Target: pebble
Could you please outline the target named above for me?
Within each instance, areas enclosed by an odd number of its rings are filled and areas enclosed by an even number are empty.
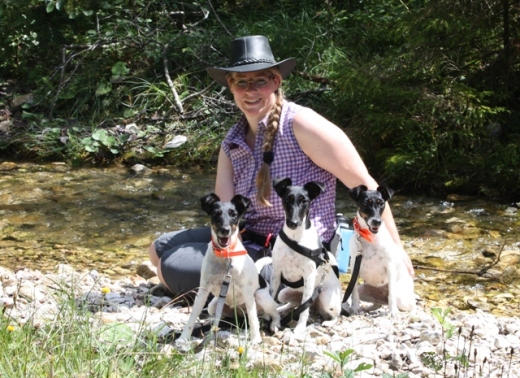
[[[370,365],[362,376],[396,376],[404,372],[409,377],[456,377],[455,358],[463,354],[470,360],[467,367],[459,368],[458,376],[474,376],[520,378],[520,319],[516,317],[497,317],[479,308],[464,312],[451,309],[444,322],[453,326],[455,331],[450,339],[446,339],[446,333],[428,308],[423,307],[419,299],[416,309],[410,313],[400,313],[391,319],[384,309],[351,317],[341,317],[333,327],[322,327],[319,317],[310,317],[306,337],[296,337],[289,328],[272,335],[266,333],[261,344],[247,347],[247,368],[262,368],[276,376],[300,375],[303,360],[309,377],[321,376],[324,371],[333,376],[340,376],[341,356],[348,356],[343,363],[344,371]],[[137,332],[144,327],[157,335],[159,339],[181,331],[189,316],[189,311],[164,294],[155,296],[151,290],[157,281],[153,279],[153,269],[147,264],[141,264],[135,269],[147,278],[135,274],[121,279],[112,279],[96,271],[78,272],[68,265],[58,265],[54,272],[44,274],[38,271],[25,269],[16,272],[0,267],[0,312],[20,325],[30,321],[37,325],[53,321],[61,309],[53,294],[68,289],[75,293],[78,305],[85,305],[92,311],[92,316],[104,324],[124,323]],[[217,335],[218,343],[208,343],[206,349],[192,355],[195,360],[201,360],[209,353],[219,366],[225,359],[231,367],[239,362],[239,347],[245,345],[245,330],[239,333],[222,330]],[[166,357],[176,352],[175,343],[165,341],[157,347]],[[435,371],[434,364],[442,361],[443,353],[448,353],[445,370]]]

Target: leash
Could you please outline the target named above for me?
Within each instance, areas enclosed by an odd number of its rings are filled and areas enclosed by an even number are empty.
[[[231,258],[227,258],[228,260],[228,265],[226,274],[224,276],[217,301],[214,318],[213,322],[210,329],[210,333],[203,338],[202,342],[196,346],[194,351],[200,350],[207,346],[212,337],[215,335],[215,344],[216,342],[216,334],[220,328],[219,328],[226,297],[232,277],[230,272],[232,266],[232,262]],[[207,324],[206,326],[201,326],[200,331],[203,332],[205,327],[207,330]]]
[[[217,302],[212,329],[212,334],[218,332],[218,327],[222,314],[225,301],[231,280],[231,274],[230,272],[232,264],[231,258],[228,258],[228,264],[227,271],[223,279]]]
[[[313,250],[301,245],[287,236],[283,229],[277,234],[285,244],[294,251],[312,260],[316,265],[318,267],[324,264],[328,265],[324,270],[319,284],[313,292],[312,296],[280,321],[281,326],[285,327],[290,321],[299,319],[300,314],[309,308],[319,295],[321,293],[324,279],[331,267],[330,260],[327,251],[321,242],[322,241],[318,238],[319,247]],[[282,276],[282,282],[286,285],[293,288],[298,288],[304,285],[303,277],[299,280],[295,282],[289,282]],[[334,269],[336,275],[339,276],[339,269]]]
[[[327,262],[328,263],[321,277],[319,285],[315,289],[311,297],[307,301],[303,303],[283,318],[281,319],[280,324],[282,327],[286,327],[292,320],[298,320],[301,313],[308,309],[317,298],[322,290],[324,279],[328,273],[331,267],[331,263]]]
[[[206,347],[214,335],[221,329],[231,329],[234,327],[240,328],[244,326],[244,324],[238,322],[235,317],[235,324],[231,323],[231,319],[227,318],[222,320],[223,309],[232,276],[230,272],[232,265],[231,257],[227,259],[229,260],[226,275],[225,273],[218,297],[213,322],[207,321],[203,323],[196,323],[192,332],[192,336],[196,333],[201,335],[203,338],[199,344],[193,348],[192,352],[197,353]],[[173,342],[182,334],[179,330],[165,336],[163,342]],[[265,286],[265,281],[259,274],[259,282],[261,286],[260,279],[262,279]],[[208,334],[204,336],[208,332]]]
[[[361,237],[371,243],[374,237],[368,229],[361,229],[357,217],[355,217],[353,221],[354,228],[357,234],[356,239],[358,247],[358,253],[354,265],[351,277],[343,298],[342,303],[346,303],[351,295],[356,284],[358,279],[361,265],[363,255],[362,250]],[[341,314],[345,316],[351,316],[346,311],[342,309]]]
[[[360,248],[356,257],[352,274],[348,285],[343,298],[342,303],[345,303],[349,298],[352,293],[359,276],[359,274],[362,258],[361,248]]]
[[[191,350],[195,353],[197,353],[206,347],[211,339],[218,331],[222,327],[226,326],[229,322],[225,321],[221,321],[222,314],[225,301],[231,280],[232,277],[230,272],[232,265],[231,258],[228,258],[228,265],[226,273],[224,276],[217,301],[214,318],[212,322],[199,323],[195,325],[192,331],[192,335],[196,332],[201,334],[203,337],[202,341]],[[166,335],[163,341],[166,342],[171,342],[176,340],[181,335],[181,331],[176,331]],[[209,333],[205,337],[204,334],[209,331]]]

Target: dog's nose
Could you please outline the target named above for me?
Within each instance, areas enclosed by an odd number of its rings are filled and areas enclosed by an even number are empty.
[[[287,225],[290,229],[294,229],[298,227],[299,226],[298,222],[291,220],[287,220]]]
[[[379,227],[381,224],[381,220],[379,219],[372,219],[371,224],[374,227]]]
[[[229,227],[221,227],[220,229],[220,233],[222,236],[229,235],[231,231],[231,228]]]

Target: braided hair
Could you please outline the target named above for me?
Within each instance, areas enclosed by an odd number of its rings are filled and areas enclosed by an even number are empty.
[[[273,149],[275,137],[278,131],[284,97],[282,89],[281,86],[275,91],[276,100],[269,114],[266,131],[262,146],[263,155],[262,164],[256,178],[257,194],[257,201],[264,206],[273,206],[268,200],[271,194],[271,187],[272,187],[270,171],[270,165],[274,159],[274,154]],[[266,70],[271,74],[280,78],[280,83],[283,82],[282,81],[280,73],[277,67],[272,67]],[[232,74],[227,74],[231,81],[232,79]]]
[[[257,192],[257,198],[258,202],[265,206],[272,206],[268,199],[270,198],[272,183],[271,184],[270,165],[274,159],[273,148],[275,137],[279,129],[279,125],[282,108],[283,98],[283,94],[280,87],[275,93],[276,97],[276,101],[270,114],[269,114],[267,127],[262,146],[263,156],[263,162],[256,178]]]

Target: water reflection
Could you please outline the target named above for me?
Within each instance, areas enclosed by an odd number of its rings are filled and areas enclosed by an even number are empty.
[[[135,264],[146,259],[146,250],[150,242],[158,235],[169,230],[204,225],[208,218],[199,208],[199,198],[214,189],[214,174],[195,170],[157,169],[146,175],[136,175],[121,167],[97,169],[74,169],[62,164],[43,165],[3,163],[0,167],[0,265],[14,269],[25,267],[51,271],[59,263],[70,263],[79,269],[87,268],[113,275],[132,274]],[[520,241],[516,231],[520,223],[520,218],[517,206],[475,198],[428,198],[396,195],[391,204],[403,241],[415,264],[423,268],[417,270],[417,291],[425,303],[462,308],[481,308],[511,314],[520,312],[515,297],[520,291],[515,269],[520,263]],[[336,209],[351,217],[355,210],[353,201],[349,199],[344,188],[339,188]],[[489,270],[502,280],[485,280],[475,274],[463,274],[478,271],[491,264],[500,253],[502,259]],[[512,272],[510,277],[502,274],[507,268]]]

